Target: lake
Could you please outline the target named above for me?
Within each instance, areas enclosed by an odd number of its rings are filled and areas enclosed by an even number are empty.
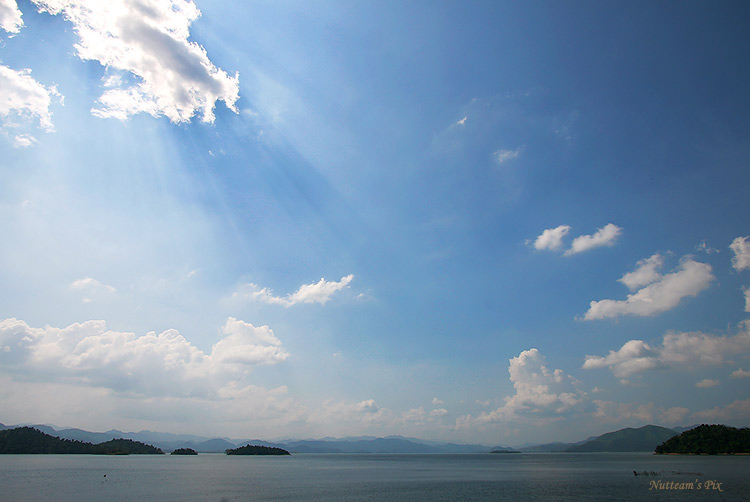
[[[205,454],[194,456],[0,455],[0,501],[54,501],[61,502],[114,501],[335,501],[554,501],[709,500],[750,500],[750,456],[656,456],[646,453],[530,453],[518,454],[397,455],[299,454],[284,457]],[[650,473],[635,477],[633,471]]]

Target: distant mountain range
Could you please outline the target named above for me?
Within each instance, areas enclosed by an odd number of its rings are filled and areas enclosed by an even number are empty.
[[[155,432],[151,431],[127,432],[112,430],[105,432],[92,432],[74,428],[56,429],[47,425],[31,425],[36,429],[56,437],[93,443],[99,443],[121,438],[148,443],[169,452],[179,448],[189,448],[201,453],[222,453],[226,450],[248,445],[254,445],[285,449],[293,453],[487,453],[491,451],[505,451],[514,450],[504,445],[489,446],[474,444],[460,444],[425,440],[400,436],[377,437],[371,436],[306,440],[291,439],[272,442],[256,439],[209,438],[201,436]],[[562,443],[558,442],[536,445],[529,445],[514,449],[523,452],[585,452],[654,451],[655,447],[678,433],[691,429],[696,426],[669,428],[648,425],[637,429],[626,428],[574,443]],[[0,430],[18,427],[0,424]]]

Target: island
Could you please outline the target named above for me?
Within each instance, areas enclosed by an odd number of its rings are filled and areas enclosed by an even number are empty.
[[[709,425],[703,424],[669,439],[656,447],[655,454],[707,454],[711,455],[724,454],[750,454],[750,428],[737,428],[721,425]]]
[[[254,445],[247,445],[241,447],[225,450],[226,455],[290,455],[289,451],[280,448]]]
[[[0,454],[96,454],[117,455],[140,454],[164,454],[162,450],[151,445],[128,439],[115,439],[97,444],[55,437],[30,427],[21,427],[13,429],[0,431]]]
[[[190,448],[178,448],[171,452],[171,455],[198,455],[198,454],[194,449]]]

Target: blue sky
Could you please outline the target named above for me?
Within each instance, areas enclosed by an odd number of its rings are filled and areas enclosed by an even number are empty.
[[[749,424],[750,324],[749,130],[747,5],[742,2],[265,2],[162,0],[32,0],[0,0],[0,337],[2,423],[49,423],[93,429],[153,430],[264,438],[395,434],[491,444],[576,440],[630,425]]]

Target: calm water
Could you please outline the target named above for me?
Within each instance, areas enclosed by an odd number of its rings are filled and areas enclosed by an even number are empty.
[[[592,454],[385,455],[326,455],[298,454],[287,457],[231,456],[202,454],[196,457],[172,456],[0,455],[0,501],[210,501],[215,502],[248,501],[524,501],[553,500],[557,501],[684,500],[750,500],[750,457],[658,456],[647,454]],[[665,488],[671,483],[693,483],[693,489],[679,490]],[[705,489],[707,480],[721,483],[721,491]],[[661,473],[657,476],[634,476],[633,470]],[[662,484],[662,489],[651,489],[653,482]]]

